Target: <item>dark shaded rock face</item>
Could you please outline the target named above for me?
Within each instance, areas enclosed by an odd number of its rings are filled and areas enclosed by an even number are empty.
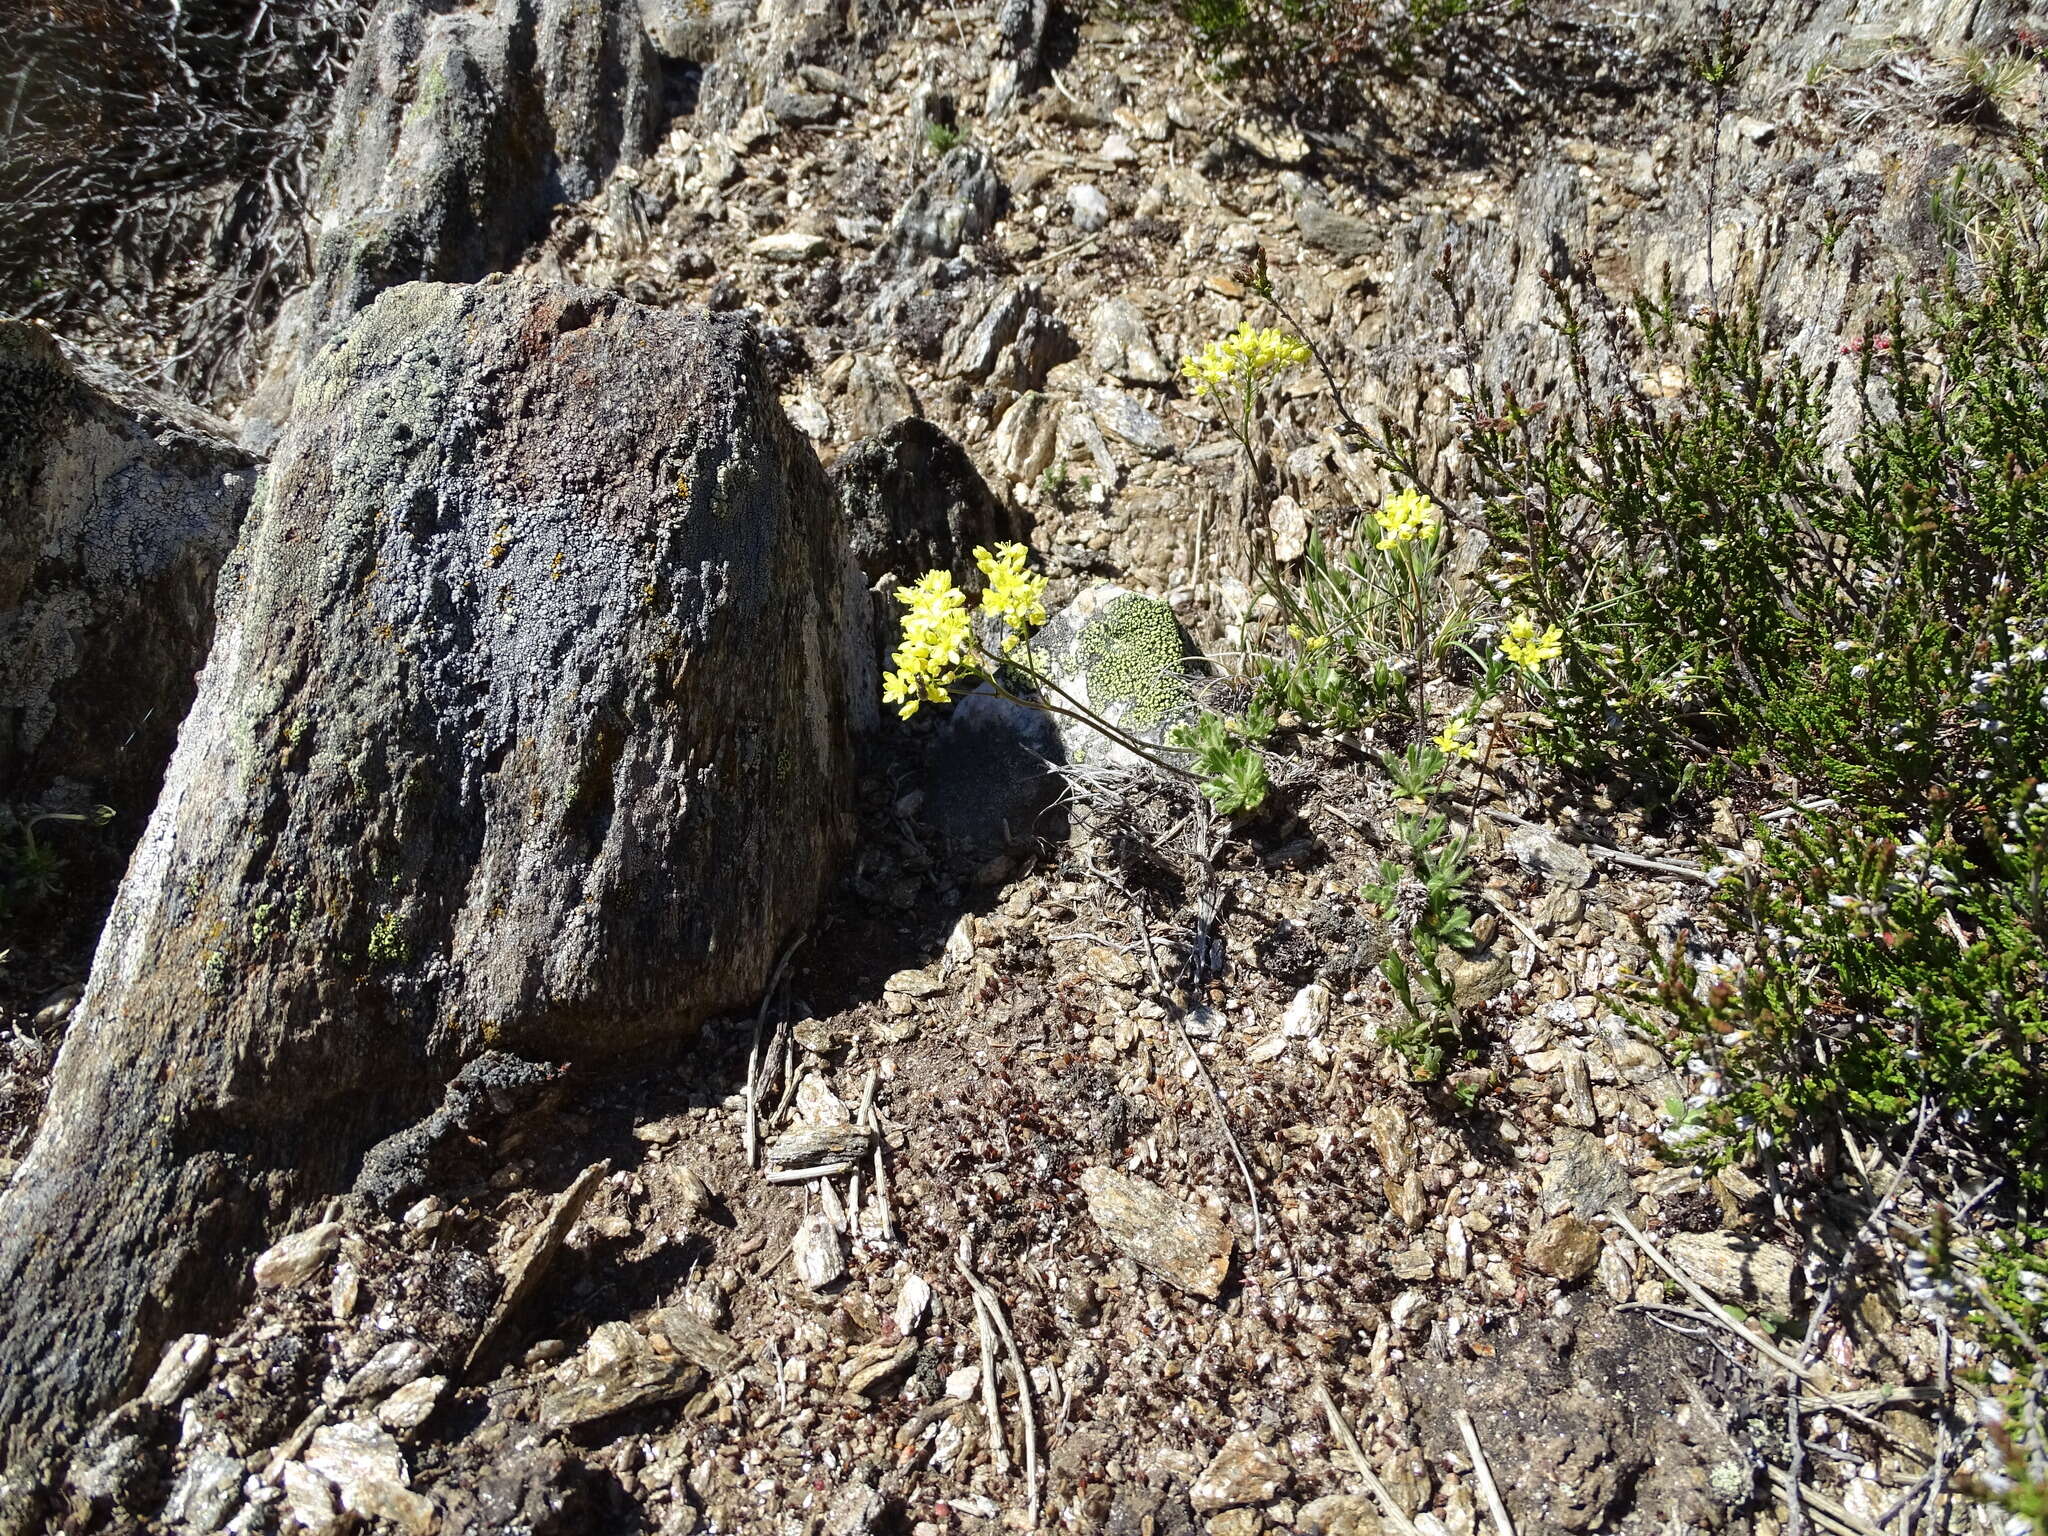
[[[42,1133],[0,1204],[0,1294],[12,1299],[0,1350],[0,1451],[23,1463],[74,1437],[83,1415],[131,1390],[166,1338],[233,1303],[255,1243],[352,1179],[368,1146],[423,1112],[458,1065],[494,1047],[541,1059],[590,1058],[661,1040],[686,1044],[704,1015],[754,1002],[780,947],[810,918],[850,829],[849,606],[856,593],[823,471],[783,415],[744,320],[652,310],[595,294],[497,280],[471,288],[411,284],[384,294],[310,368],[223,585],[216,640],[157,807],[108,921],[89,988],[67,1037]]]
[[[937,426],[911,416],[857,442],[833,463],[831,481],[852,559],[869,592],[866,691],[855,698],[853,720],[859,730],[871,729],[879,720],[880,671],[898,644],[902,609],[890,594],[932,569],[947,569],[964,585],[977,590],[981,581],[971,559],[974,547],[1029,538],[1026,518],[992,495],[966,451]]]
[[[212,635],[215,582],[247,508],[256,479],[253,458],[234,445],[224,422],[144,388],[102,365],[68,359],[46,332],[0,322],[0,800],[17,804],[45,797],[60,778],[77,781],[80,793],[117,810],[117,829],[132,840],[150,811]]]
[[[906,418],[848,448],[834,464],[831,477],[853,555],[870,585],[892,572],[908,582],[935,566],[950,569],[964,582],[973,571],[959,568],[975,546],[1028,537],[1024,518],[993,496],[966,452],[941,429],[922,419]]]
[[[591,195],[620,160],[636,160],[651,147],[660,128],[662,73],[634,0],[503,0],[484,8],[451,10],[433,0],[382,0],[373,13],[336,106],[311,212],[320,233],[311,286],[286,304],[272,336],[270,369],[242,414],[248,439],[265,446],[289,414],[296,373],[327,336],[387,288],[413,280],[470,281],[510,267],[545,230],[553,206]]]

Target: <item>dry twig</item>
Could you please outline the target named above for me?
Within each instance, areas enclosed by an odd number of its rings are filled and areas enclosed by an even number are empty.
[[[1461,1408],[1453,1415],[1474,1465],[1474,1471],[1499,1536],[1516,1536],[1515,1529],[1494,1480],[1470,1414]]]
[[[1000,1338],[1016,1381],[1022,1427],[1029,1519],[1027,1529],[1037,1528],[1040,1500],[1036,1418],[1029,1375],[996,1293],[972,1271],[964,1257],[955,1256],[956,1268],[968,1285],[976,1305],[978,1329],[982,1332],[984,1390],[998,1475],[1007,1475],[1007,1450],[1003,1443],[994,1382],[995,1367],[990,1333]]]
[[[765,990],[756,1016],[752,1044],[749,1051],[746,1088],[746,1117],[743,1129],[744,1151],[750,1167],[759,1167],[760,1122],[758,1101],[760,1086],[760,1061],[766,1018],[789,963],[808,935],[801,935],[784,950]]]
[[[1348,1452],[1356,1471],[1380,1505],[1387,1522],[1402,1536],[1420,1536],[1418,1529],[1375,1472],[1352,1428],[1325,1382],[1318,1381],[1316,1392],[1332,1431]]]

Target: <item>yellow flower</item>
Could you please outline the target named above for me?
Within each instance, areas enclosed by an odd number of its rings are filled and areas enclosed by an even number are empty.
[[[1509,661],[1533,673],[1545,663],[1562,655],[1563,631],[1553,624],[1539,634],[1535,618],[1525,611],[1509,622],[1501,643],[1501,649]]]
[[[994,553],[977,546],[972,554],[987,583],[980,602],[982,612],[1001,618],[1010,632],[1003,643],[1005,651],[1013,649],[1028,629],[1048,621],[1042,598],[1049,579],[1026,571],[1025,564],[1029,552],[1019,543],[998,544]]]
[[[1472,758],[1477,756],[1477,746],[1462,739],[1470,723],[1462,718],[1452,718],[1432,740],[1435,746],[1449,758]]]
[[[1200,353],[1182,358],[1181,374],[1191,381],[1196,395],[1246,387],[1311,360],[1312,353],[1302,341],[1276,328],[1257,329],[1246,320],[1229,336],[1207,343]]]
[[[1410,488],[1388,498],[1373,516],[1382,533],[1376,547],[1384,551],[1415,540],[1435,538],[1441,528],[1442,514],[1431,499]]]
[[[884,676],[883,702],[899,706],[900,717],[908,720],[924,702],[943,704],[950,700],[949,688],[969,675],[965,663],[971,644],[971,622],[965,606],[965,594],[953,585],[949,572],[930,571],[915,584],[895,594],[908,611],[903,622],[903,638],[894,656],[896,672]]]

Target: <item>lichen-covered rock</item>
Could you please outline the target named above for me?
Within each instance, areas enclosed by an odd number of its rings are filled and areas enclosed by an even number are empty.
[[[1194,648],[1167,602],[1105,584],[1084,590],[1032,638],[1030,659],[1057,687],[1053,702],[1071,701],[1102,717],[1122,734],[1154,747],[1166,743],[1177,728],[1192,723],[1199,713],[1193,686]],[[1141,760],[1130,748],[1082,722],[1062,716],[1057,721],[1069,763],[1129,766]]]
[[[273,330],[266,374],[241,415],[247,440],[266,447],[288,415],[300,369],[334,331],[388,287],[413,280],[470,281],[511,267],[546,228],[553,207],[592,195],[619,162],[637,160],[655,143],[661,120],[661,68],[634,0],[497,0],[488,6],[451,9],[433,0],[380,0],[369,21],[336,106],[309,213],[319,233],[311,285],[286,303]]]
[[[540,1059],[590,1058],[662,1040],[681,1047],[707,1013],[754,1003],[777,954],[810,918],[850,827],[848,571],[823,470],[782,415],[750,325],[740,318],[651,310],[598,294],[499,280],[469,288],[413,284],[384,294],[314,365],[223,584],[217,637],[157,808],[125,881],[60,1060],[45,1128],[0,1203],[0,1290],[12,1303],[0,1350],[0,1449],[25,1455],[145,1376],[165,1339],[224,1307],[263,1239],[349,1183],[367,1147],[428,1108],[454,1069],[493,1046]]]
[[[212,635],[214,587],[256,483],[253,458],[235,445],[225,422],[140,386],[105,366],[69,356],[48,334],[30,325],[0,324],[0,720],[0,801],[18,803],[40,798],[60,779],[79,780],[86,794],[113,807],[129,840],[149,813]]]

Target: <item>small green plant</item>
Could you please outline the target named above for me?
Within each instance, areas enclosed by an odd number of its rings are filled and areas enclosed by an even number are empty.
[[[924,130],[925,143],[935,156],[942,156],[963,142],[964,134],[955,124],[934,121],[927,124]]]
[[[43,812],[26,815],[11,811],[0,825],[0,915],[19,916],[61,892],[66,861],[37,835],[37,828],[47,824],[101,827],[110,822],[115,814],[111,807],[99,805],[86,812]]]
[[[1192,753],[1194,772],[1201,778],[1201,792],[1225,816],[1255,811],[1266,801],[1270,786],[1264,758],[1250,743],[1241,726],[1237,728],[1211,712],[1175,733],[1174,744]]]
[[[1381,962],[1381,969],[1407,1018],[1381,1034],[1386,1043],[1406,1061],[1412,1074],[1422,1081],[1439,1079],[1461,1042],[1455,1000],[1442,972],[1447,950],[1469,949],[1477,942],[1466,901],[1471,872],[1463,837],[1450,837],[1447,820],[1441,813],[1398,813],[1393,828],[1401,856],[1380,861],[1377,879],[1365,886],[1363,896],[1396,931],[1396,945]],[[1413,962],[1400,951],[1405,946]]]

